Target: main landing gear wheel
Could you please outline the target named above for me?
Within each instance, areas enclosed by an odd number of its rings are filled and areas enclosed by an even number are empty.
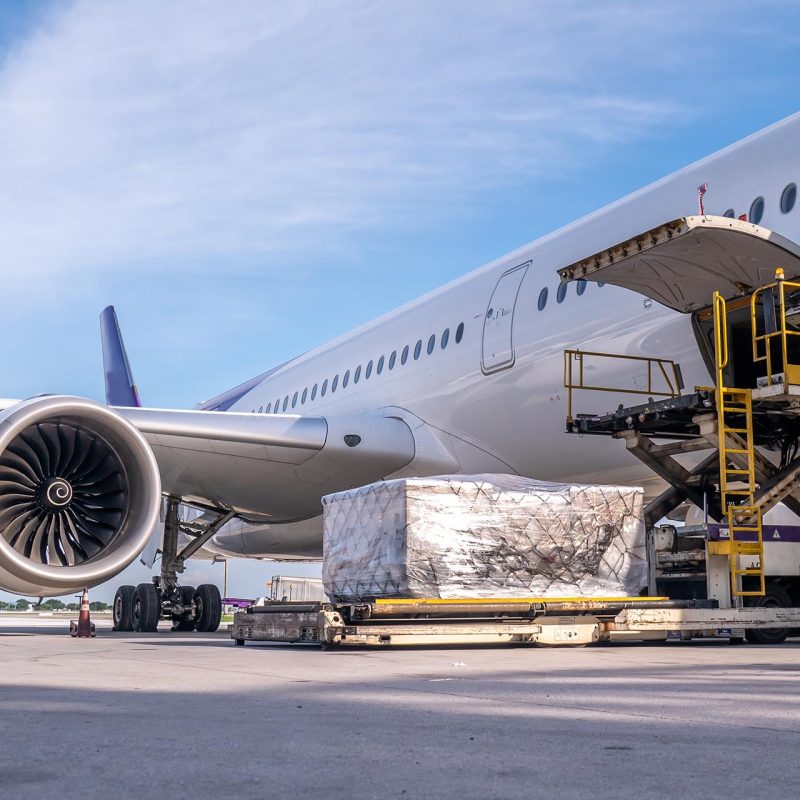
[[[188,616],[172,617],[173,622],[171,630],[177,632],[192,632],[195,628],[195,624],[194,615],[191,611],[194,595],[196,590],[191,586],[181,586],[179,589],[181,602],[184,606],[189,608],[190,612]]]
[[[133,630],[132,610],[133,600],[133,596],[135,589],[133,585],[123,585],[118,588],[115,594],[113,605],[113,630],[127,632]]]
[[[132,601],[132,616],[133,630],[139,632],[156,632],[160,615],[160,594],[153,583],[143,583],[138,585],[134,591]]]
[[[203,584],[198,587],[194,594],[195,612],[194,622],[196,630],[200,632],[212,632],[217,630],[221,622],[222,606],[220,593],[217,587],[211,584]]]
[[[766,607],[770,608],[781,607],[792,607],[792,602],[790,596],[781,586],[774,583],[767,583],[766,592],[762,597],[751,597],[748,606],[753,607]],[[779,644],[785,641],[789,634],[789,629],[752,629],[745,632],[745,638],[749,644]]]

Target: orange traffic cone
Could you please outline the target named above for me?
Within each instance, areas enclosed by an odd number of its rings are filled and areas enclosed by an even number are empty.
[[[88,638],[96,636],[95,629],[95,625],[90,620],[90,613],[88,589],[84,589],[81,599],[79,615],[78,621],[72,620],[70,623],[70,633],[71,637]]]

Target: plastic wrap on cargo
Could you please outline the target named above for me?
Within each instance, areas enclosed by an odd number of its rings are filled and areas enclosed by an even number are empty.
[[[642,513],[643,491],[634,487],[549,483],[515,476],[486,474],[400,479],[376,483],[323,497],[324,555],[322,576],[327,595],[340,602],[387,597],[431,598],[625,596],[638,594],[647,581],[647,574]]]

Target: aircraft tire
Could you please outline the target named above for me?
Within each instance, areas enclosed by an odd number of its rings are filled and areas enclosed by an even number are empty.
[[[222,604],[219,590],[214,584],[203,584],[198,586],[194,594],[195,610],[194,622],[196,630],[200,632],[214,632],[219,628],[222,614]]]
[[[133,594],[132,611],[133,630],[137,632],[156,632],[160,615],[160,597],[155,585],[151,583],[142,583],[137,586]]]
[[[112,615],[113,619],[113,630],[116,631],[128,632],[133,630],[132,611],[132,601],[135,587],[131,585],[122,585],[117,590],[114,598]]]

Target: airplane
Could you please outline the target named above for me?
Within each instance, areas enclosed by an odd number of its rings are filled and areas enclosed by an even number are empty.
[[[202,552],[228,557],[319,558],[322,554],[321,496],[334,492],[396,477],[510,472],[543,480],[640,485],[653,497],[664,484],[626,451],[600,438],[565,435],[564,348],[671,358],[680,364],[686,386],[712,382],[707,326],[698,313],[709,306],[715,288],[730,298],[770,281],[776,264],[783,264],[788,278],[800,273],[800,209],[796,205],[800,160],[799,113],[485,265],[379,318],[185,411],[141,407],[113,310],[104,312],[102,329],[108,405],[60,395],[0,401],[0,588],[25,595],[60,595],[110,580],[141,554],[163,519],[162,572],[149,584],[119,587],[113,608],[117,629],[154,630],[160,618],[171,618],[177,630],[214,630],[219,623],[220,595],[214,586],[185,587],[178,580],[186,559]],[[650,241],[642,258],[625,269],[565,273],[564,268],[604,259],[617,245],[639,247]],[[618,367],[610,377],[636,385],[642,380],[634,367]],[[676,223],[684,233],[671,241]]]

